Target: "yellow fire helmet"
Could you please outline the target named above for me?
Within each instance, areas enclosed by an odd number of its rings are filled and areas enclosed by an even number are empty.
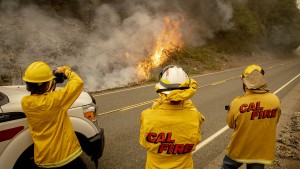
[[[36,62],[34,62],[30,65],[28,67],[25,72],[25,74],[23,78],[24,81],[34,83],[40,83],[49,81],[55,78],[53,75],[51,68],[45,63],[40,61]]]
[[[245,68],[241,76],[240,74],[241,79],[242,78],[246,77],[250,74],[255,70],[259,71],[259,72],[263,74],[261,75],[264,75],[264,71],[260,66],[253,64]]]
[[[181,67],[173,65],[170,65],[163,68],[159,76],[160,82],[156,84],[155,88],[157,93],[161,93],[168,94],[173,90],[182,90],[187,89],[189,88],[190,80],[188,76],[184,70]]]

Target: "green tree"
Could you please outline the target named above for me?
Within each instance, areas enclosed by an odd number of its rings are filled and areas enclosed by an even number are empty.
[[[263,36],[261,38],[260,44],[264,49],[274,51],[291,51],[295,49],[299,46],[300,42],[300,12],[297,6],[297,0],[252,0],[248,2],[248,6],[254,14],[254,15],[260,24]]]

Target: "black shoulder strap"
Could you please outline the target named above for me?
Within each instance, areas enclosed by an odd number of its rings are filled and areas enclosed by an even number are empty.
[[[179,90],[183,90],[191,88],[189,87],[179,87],[177,88],[171,88],[163,89],[159,89],[155,92],[160,93],[166,91]]]

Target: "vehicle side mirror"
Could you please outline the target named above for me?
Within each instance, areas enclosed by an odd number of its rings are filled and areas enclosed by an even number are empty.
[[[9,103],[9,99],[6,95],[1,92],[0,93],[0,107],[8,103]]]

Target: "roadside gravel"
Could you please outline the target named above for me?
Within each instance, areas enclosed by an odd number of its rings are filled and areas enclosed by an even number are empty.
[[[276,156],[274,165],[265,168],[272,169],[300,169],[300,83],[298,83],[283,99],[281,104],[282,108],[282,114],[278,126],[277,133],[276,152]]]

